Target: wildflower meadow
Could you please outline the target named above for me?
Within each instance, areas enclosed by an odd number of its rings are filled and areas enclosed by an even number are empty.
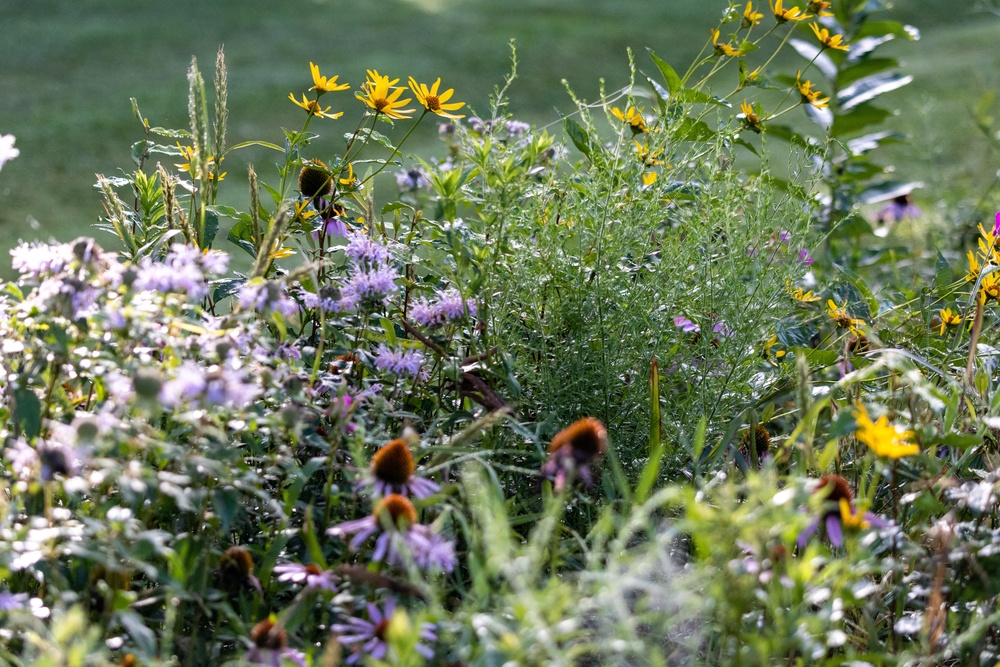
[[[228,59],[189,62],[185,127],[164,127],[132,98],[131,164],[109,164],[93,186],[104,213],[70,242],[22,241],[10,252],[13,279],[0,297],[0,664],[153,667],[208,665],[323,666],[705,665],[1000,666],[1000,179],[987,176],[974,194],[934,211],[945,231],[925,234],[922,183],[888,161],[886,148],[920,141],[893,129],[895,91],[919,84],[889,48],[919,42],[920,29],[900,22],[881,0],[749,1],[720,6],[694,61],[679,63],[669,52],[630,52],[624,87],[602,85],[597,100],[564,90],[573,110],[542,126],[524,121],[511,101],[520,63],[515,43],[486,108],[474,110],[449,72],[425,80],[372,65],[362,80],[348,80],[335,58],[306,60],[281,101],[298,119],[277,140],[231,140]],[[994,175],[1000,142],[987,103],[974,111],[989,146],[982,170]],[[9,134],[0,136],[0,169],[27,151]]]

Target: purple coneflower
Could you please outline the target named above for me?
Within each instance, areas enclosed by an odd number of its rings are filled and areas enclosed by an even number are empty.
[[[802,549],[822,525],[831,544],[835,547],[844,547],[843,532],[845,527],[856,530],[862,530],[871,526],[884,527],[889,523],[870,512],[866,512],[862,515],[853,507],[853,495],[847,480],[837,474],[829,474],[822,477],[813,493],[824,494],[824,510],[797,538],[797,545]]]
[[[347,617],[346,623],[331,625],[331,631],[338,633],[337,641],[344,645],[358,645],[357,650],[345,660],[345,664],[357,664],[367,657],[379,660],[384,659],[388,646],[385,636],[395,612],[396,602],[394,598],[387,598],[382,611],[373,603],[367,603],[368,620],[355,617]],[[434,642],[437,638],[431,623],[422,623],[420,637],[425,642]],[[429,647],[419,642],[413,648],[428,661],[434,657],[434,651]]]
[[[386,496],[394,493],[415,498],[424,498],[432,495],[441,489],[439,485],[432,481],[415,475],[415,462],[409,445],[404,438],[396,438],[379,449],[372,458],[369,473],[358,482],[357,489],[372,487],[380,496]]]
[[[287,633],[283,627],[277,623],[277,619],[273,616],[261,621],[252,628],[250,635],[253,646],[244,656],[244,660],[252,664],[265,665],[272,667],[281,667],[284,660],[289,660],[302,667],[306,667],[305,655],[287,647]]]
[[[378,535],[372,557],[373,562],[384,562],[403,568],[410,559],[419,568],[426,571],[453,571],[455,563],[454,547],[451,542],[442,538],[428,527],[417,523],[417,511],[410,500],[400,494],[389,494],[377,504],[372,514],[361,519],[345,522],[327,530],[328,535],[339,536],[354,535],[349,544],[350,550],[357,550],[372,536]]]
[[[556,492],[562,491],[570,477],[575,474],[588,486],[593,482],[591,466],[597,462],[605,452],[607,447],[607,433],[603,424],[595,418],[583,418],[561,431],[553,438],[548,449],[549,457],[540,472],[543,477],[553,479]]]
[[[273,572],[277,574],[279,582],[292,582],[298,584],[305,583],[306,588],[315,589],[321,589],[336,592],[339,579],[332,570],[324,570],[314,564],[287,563],[275,566]]]

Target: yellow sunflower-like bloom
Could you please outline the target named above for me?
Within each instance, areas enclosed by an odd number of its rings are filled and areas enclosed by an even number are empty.
[[[438,78],[430,88],[425,84],[420,84],[411,76],[409,80],[409,86],[420,104],[428,111],[440,116],[456,120],[465,116],[449,113],[465,106],[464,102],[447,103],[454,93],[454,89],[448,89],[442,93],[437,93],[442,79]]]
[[[845,328],[855,335],[861,335],[862,333],[858,327],[858,325],[864,324],[864,320],[850,317],[846,311],[846,303],[842,306],[838,306],[832,299],[828,299],[827,303],[828,315],[836,324],[840,328]]]
[[[642,182],[644,186],[651,186],[656,182],[658,174],[654,171],[645,172],[642,176]]]
[[[981,270],[981,266],[975,253],[970,250],[967,254],[969,262],[969,271],[965,278],[967,282],[975,282],[977,279]]]
[[[399,99],[405,89],[395,86],[399,79],[390,80],[388,76],[382,76],[375,70],[367,70],[368,78],[362,85],[363,94],[358,92],[357,96],[376,112],[393,119],[408,119],[414,110],[402,108],[411,101],[411,98]]]
[[[812,291],[804,291],[802,287],[795,287],[793,291],[789,285],[789,292],[792,298],[802,303],[812,303],[820,300],[820,297],[814,295]]]
[[[740,106],[741,112],[740,119],[744,126],[756,133],[760,134],[763,131],[762,120],[745,98]]]
[[[776,363],[786,356],[787,352],[779,341],[776,334],[771,336],[765,344],[764,354],[767,359],[773,363]]]
[[[646,145],[642,143],[637,139],[634,139],[635,154],[645,166],[655,166],[663,164],[661,157],[663,150],[652,150]]]
[[[642,116],[642,110],[630,105],[624,113],[617,107],[612,107],[611,113],[622,122],[627,123],[634,134],[639,134],[649,131]]]
[[[939,315],[941,322],[940,331],[940,335],[943,336],[947,327],[958,325],[962,323],[962,317],[958,313],[954,313],[950,308],[939,310]]]
[[[311,115],[317,116],[323,118],[328,118],[335,119],[341,117],[344,112],[340,112],[332,114],[327,113],[332,108],[329,106],[324,109],[320,106],[317,100],[308,100],[303,93],[301,102],[295,98],[294,93],[289,93],[289,99],[298,106],[305,110]]]
[[[890,425],[886,415],[881,416],[878,420],[873,422],[862,404],[858,404],[855,413],[856,422],[858,427],[855,435],[858,441],[864,443],[879,456],[892,459],[896,459],[920,453],[920,447],[912,442],[914,435],[912,431],[904,429],[896,425]]]
[[[735,49],[727,43],[719,43],[718,39],[720,35],[720,31],[717,29],[711,29],[711,35],[712,43],[715,51],[715,55],[722,56],[737,57],[745,55],[745,52],[741,49]]]
[[[839,34],[831,35],[826,28],[819,28],[815,23],[811,23],[810,27],[818,39],[825,47],[839,50],[848,51],[850,48],[849,44],[842,42],[843,36]]]
[[[828,106],[829,98],[823,98],[821,92],[812,88],[812,83],[808,80],[804,81],[800,81],[801,71],[799,71],[797,76],[796,85],[801,95],[802,103],[807,103],[817,108],[824,108]]]
[[[847,499],[841,498],[839,503],[842,527],[852,530],[864,530],[870,527],[869,523],[865,518],[865,513],[861,511],[852,511],[850,503]]]
[[[346,83],[340,84],[337,83],[338,75],[328,78],[321,75],[318,66],[310,62],[310,67],[314,84],[309,90],[316,90],[319,96],[327,92],[343,91],[349,89],[350,85]]]
[[[1000,272],[994,271],[984,276],[980,284],[980,295],[983,301],[987,298],[991,298],[996,301],[1000,301]]]
[[[783,8],[783,0],[777,0],[776,2],[768,1],[772,12],[779,23],[784,23],[790,21],[801,21],[812,17],[810,15],[802,12],[798,7],[792,6],[787,9]]]
[[[807,11],[811,12],[822,17],[829,17],[834,16],[832,12],[826,11],[832,6],[831,2],[824,0],[811,0],[807,4]]]
[[[195,151],[194,147],[181,146],[179,143],[177,144],[182,156],[187,161],[183,163],[176,163],[175,166],[181,171],[191,173],[191,162],[195,155]],[[209,179],[212,180],[216,177],[212,169],[215,163],[214,155],[207,158],[207,164],[209,169],[208,174]],[[224,172],[218,175],[218,180],[221,182],[228,172]]]
[[[1000,264],[1000,247],[997,246],[1000,244],[1000,238],[991,231],[987,231],[980,222],[978,227],[982,237],[978,241],[978,245],[982,259],[989,264]]]
[[[744,10],[741,21],[741,28],[747,29],[759,24],[764,15],[761,13],[754,11],[752,1],[749,1]]]

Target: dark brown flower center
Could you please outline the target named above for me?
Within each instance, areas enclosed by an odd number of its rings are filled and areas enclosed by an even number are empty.
[[[429,95],[425,97],[425,104],[428,109],[433,112],[441,111],[441,107],[439,97],[435,95]]]
[[[853,500],[853,494],[846,479],[839,475],[833,474],[829,474],[822,477],[814,492],[824,494],[827,503],[836,506],[837,510],[831,509],[828,513],[837,513],[839,516],[839,506],[841,499],[845,500],[850,504]]]
[[[388,516],[391,520],[392,525],[404,529],[416,523],[417,519],[417,513],[415,508],[411,502],[404,496],[397,494],[389,494],[378,503],[373,512],[375,519],[381,522],[383,516]]]
[[[375,627],[373,631],[374,636],[378,639],[384,641],[386,640],[386,634],[390,623],[390,619],[385,619],[378,623]]]
[[[379,111],[383,111],[386,106],[390,106],[388,100],[383,98],[381,98],[374,101],[375,108]]]
[[[409,447],[405,440],[398,438],[381,447],[373,457],[371,463],[371,471],[376,478],[389,484],[401,485],[406,483],[413,474],[415,469],[415,463]]]
[[[332,177],[324,163],[318,160],[314,160],[304,166],[300,172],[298,182],[300,191],[304,197],[311,199],[329,195],[332,190]]]
[[[253,559],[249,551],[241,547],[235,546],[227,549],[220,559],[219,568],[223,575],[228,579],[245,579],[252,575],[254,566]]]
[[[310,575],[318,575],[322,574],[323,570],[314,564],[309,564],[305,566],[306,572]]]
[[[258,648],[275,651],[279,651],[287,646],[287,633],[283,628],[269,619],[265,619],[256,624],[251,631],[250,638]]]
[[[548,449],[550,453],[558,450],[567,445],[573,449],[577,455],[581,455],[585,458],[594,458],[601,455],[605,452],[607,444],[607,431],[601,422],[594,418],[584,418],[576,422],[559,432],[552,440]]]

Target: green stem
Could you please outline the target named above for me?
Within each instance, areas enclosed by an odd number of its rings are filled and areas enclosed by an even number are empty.
[[[423,113],[411,127],[401,141],[394,147],[393,151],[390,155],[384,162],[380,168],[372,174],[364,179],[361,183],[361,186],[371,180],[385,169],[394,157],[398,154],[400,148],[428,113],[426,108]]]

